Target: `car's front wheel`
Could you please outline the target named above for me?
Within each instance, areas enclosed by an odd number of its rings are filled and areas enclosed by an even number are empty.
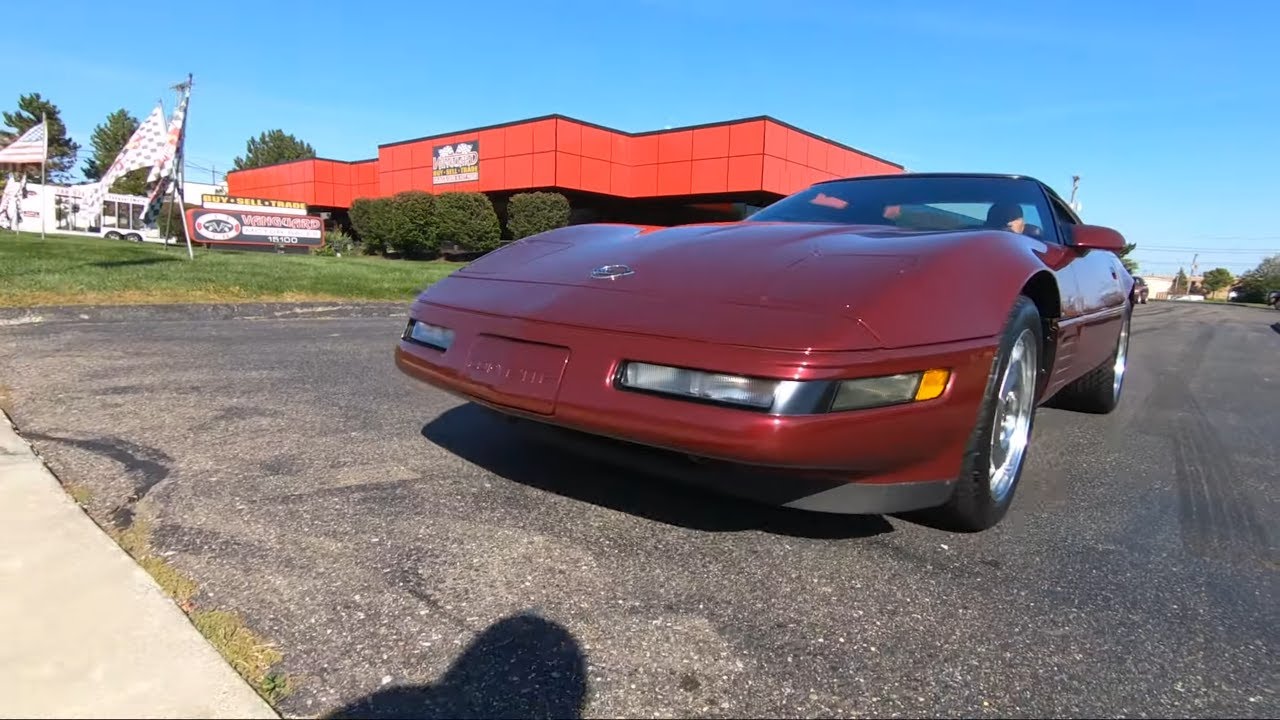
[[[1039,383],[1043,333],[1041,318],[1035,304],[1026,296],[1019,296],[1011,311],[989,374],[984,398],[965,455],[961,473],[949,501],[931,512],[936,522],[951,530],[974,532],[987,529],[1000,522],[1010,506],[1021,475],[1032,433]]]

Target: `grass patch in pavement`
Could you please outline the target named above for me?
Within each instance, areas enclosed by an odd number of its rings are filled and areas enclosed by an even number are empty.
[[[44,241],[30,233],[17,234],[0,231],[0,307],[26,307],[44,305],[194,303],[265,301],[411,300],[419,291],[463,265],[455,262],[390,260],[373,257],[330,257],[259,252],[196,249],[195,260],[188,259],[185,245],[169,247],[154,244],[50,234]]]
[[[78,484],[65,485],[65,489],[75,502],[82,507],[87,507],[92,501],[93,497],[93,493],[87,486]]]
[[[119,545],[143,567],[169,596],[173,598],[184,610],[189,612],[191,608],[191,600],[197,589],[196,584],[163,559],[153,553],[150,545],[151,529],[149,522],[141,518],[136,518],[126,529],[112,532],[113,536]]]
[[[136,516],[127,529],[107,531],[116,541],[157,583],[189,617],[194,625],[236,671],[272,705],[285,698],[293,689],[292,678],[272,670],[283,658],[282,654],[248,627],[238,615],[222,610],[197,608],[193,601],[198,588],[196,583],[152,551],[151,544],[151,525],[146,519]]]
[[[274,703],[288,695],[292,688],[289,678],[281,674],[271,672],[271,668],[282,660],[282,655],[276,648],[259,637],[235,614],[220,610],[196,610],[191,616],[196,627],[222,654],[241,676],[249,680],[262,695]]]

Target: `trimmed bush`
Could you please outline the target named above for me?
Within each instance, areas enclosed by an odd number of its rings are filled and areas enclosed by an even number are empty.
[[[390,233],[389,201],[385,198],[360,198],[353,201],[348,214],[352,225],[362,244],[364,254],[383,254],[387,250]]]
[[[560,193],[548,192],[529,192],[515,194],[509,199],[507,209],[507,228],[513,240],[518,240],[536,234],[568,225],[570,217],[570,206],[567,198]]]
[[[445,249],[456,247],[468,252],[485,252],[497,248],[501,242],[501,226],[494,206],[485,194],[477,192],[446,192],[436,198],[433,221],[438,247]]]
[[[439,245],[436,228],[433,220],[436,201],[435,196],[420,190],[412,190],[399,193],[392,197],[391,217],[392,234],[387,240],[388,247],[403,257],[410,258],[434,257],[438,253]]]

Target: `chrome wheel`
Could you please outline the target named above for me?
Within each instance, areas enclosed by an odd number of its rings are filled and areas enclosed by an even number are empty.
[[[1130,322],[1127,317],[1123,322],[1117,347],[1115,361],[1113,367],[1113,397],[1118,401],[1127,365],[1127,354]]]
[[[1029,330],[1022,330],[1010,350],[1009,360],[998,388],[997,403],[992,434],[989,465],[989,486],[992,498],[1001,503],[1011,490],[1028,445],[1035,398],[1038,347],[1034,334]]]

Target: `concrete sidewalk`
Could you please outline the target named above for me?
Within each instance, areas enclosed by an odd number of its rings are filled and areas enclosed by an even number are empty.
[[[0,717],[202,717],[275,718],[279,716],[234,671],[145,572],[76,505],[28,445],[15,432],[7,416],[0,412]]]

